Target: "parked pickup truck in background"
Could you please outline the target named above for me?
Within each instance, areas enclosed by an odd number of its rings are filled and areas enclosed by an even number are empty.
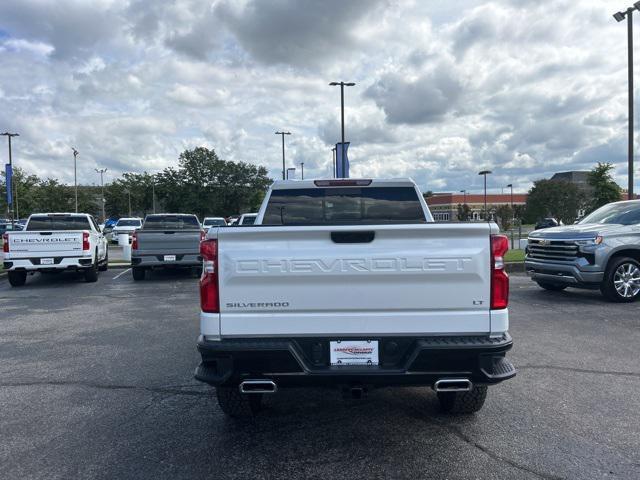
[[[134,231],[138,229],[142,226],[142,219],[133,217],[131,218],[120,218],[112,229],[109,237],[112,243],[118,243],[118,235],[127,233],[131,239]]]
[[[147,270],[154,268],[201,267],[202,262],[199,252],[199,244],[204,235],[197,217],[190,214],[155,214],[147,215],[141,228],[135,231],[132,238],[132,273],[134,280],[143,280]]]
[[[503,268],[503,256],[508,246],[495,223],[435,223],[421,194],[412,180],[346,180],[280,181],[273,184],[264,201],[253,227],[211,228],[201,246],[204,267],[200,282],[201,309],[198,348],[202,358],[194,377],[215,387],[220,408],[230,416],[256,413],[263,393],[273,393],[280,387],[337,386],[356,398],[372,386],[419,385],[434,387],[444,411],[463,413],[479,411],[485,401],[487,386],[515,376],[515,369],[504,356],[513,344],[508,332],[508,277]]]
[[[604,206],[588,215],[575,225],[550,228],[533,232],[529,235],[525,261],[525,268],[530,277],[546,290],[559,291],[569,287],[600,289],[605,298],[615,302],[630,302],[640,298],[640,200],[614,202]]]
[[[82,271],[87,282],[97,281],[98,270],[106,270],[108,266],[108,258],[107,243],[94,218],[89,214],[66,213],[32,214],[28,220],[24,231],[5,233],[3,237],[4,269],[8,271],[9,282],[13,286],[21,286],[25,284],[28,273],[43,272],[56,272],[64,270],[73,270]]]

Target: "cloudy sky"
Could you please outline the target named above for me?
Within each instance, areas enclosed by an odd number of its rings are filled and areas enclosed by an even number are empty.
[[[611,14],[633,2],[593,0],[568,1],[338,0],[91,0],[23,0],[0,2],[0,131],[16,131],[14,162],[32,173],[73,181],[72,145],[80,151],[78,176],[83,183],[98,182],[95,167],[107,167],[110,175],[128,171],[156,171],[174,164],[181,150],[202,145],[214,148],[222,158],[265,165],[274,179],[281,174],[281,146],[275,130],[288,129],[287,158],[291,167],[305,162],[305,176],[322,177],[331,173],[331,145],[340,140],[339,88],[327,86],[329,81],[355,81],[357,85],[346,90],[346,137],[351,143],[352,176],[412,176],[423,189],[481,191],[480,168],[495,171],[488,184],[496,191],[512,181],[519,191],[529,188],[532,181],[562,170],[589,169],[597,161],[616,163],[616,179],[626,186],[626,27],[614,21]],[[6,162],[6,144],[0,142],[0,159]]]

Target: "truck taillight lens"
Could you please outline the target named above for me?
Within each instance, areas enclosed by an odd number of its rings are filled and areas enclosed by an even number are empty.
[[[7,233],[5,233],[2,235],[3,243],[3,252],[5,253],[9,253],[9,237]]]
[[[83,250],[90,250],[89,232],[83,232]]]
[[[203,230],[201,230],[200,233],[200,240],[201,242],[205,239],[206,235],[205,231]]]
[[[137,250],[138,248],[138,243],[137,234],[134,230],[134,232],[132,236],[132,241],[131,246],[132,250]]]
[[[509,277],[505,271],[504,256],[508,250],[508,240],[506,236],[502,235],[491,235],[491,309],[504,309],[508,307],[509,287]]]
[[[210,313],[219,313],[219,297],[218,274],[218,247],[216,238],[215,239],[205,240],[200,243],[200,254],[203,259],[203,269],[200,281],[200,294],[201,310]]]

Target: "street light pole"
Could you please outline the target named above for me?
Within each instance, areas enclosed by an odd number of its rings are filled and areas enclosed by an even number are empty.
[[[341,169],[344,174],[346,168],[344,150],[345,139],[344,122],[344,86],[355,86],[355,82],[345,82],[341,81],[339,82],[332,82],[328,84],[331,86],[340,86],[341,96],[341,133],[342,153],[340,161]]]
[[[627,37],[628,59],[628,199],[634,199],[634,161],[633,157],[634,145],[634,98],[633,91],[634,87],[633,80],[633,35],[632,16],[633,10],[640,10],[640,1],[634,3],[634,7],[629,7],[625,12],[616,12],[613,16],[616,21],[621,22],[626,16],[627,22]]]
[[[287,135],[291,135],[291,133],[289,132],[282,131],[278,132],[274,133],[282,136],[282,177],[284,181],[286,178],[285,154],[285,149],[284,136]]]
[[[101,204],[102,202],[102,215],[103,223],[106,223],[105,206],[104,185],[103,179],[103,175],[107,170],[107,168],[97,169],[96,167],[95,171],[100,174],[101,183],[102,199]]]
[[[304,162],[301,162],[301,180],[304,180]]]
[[[15,224],[15,215],[13,205],[14,197],[13,192],[15,191],[17,195],[17,188],[14,188],[13,176],[12,159],[12,143],[11,141],[12,137],[16,137],[20,134],[16,133],[5,132],[0,135],[5,136],[8,138],[9,159],[9,163],[11,171],[12,178],[11,183],[11,187],[12,193],[11,197],[12,203],[7,205],[11,212],[12,225]]]
[[[484,179],[484,214],[483,219],[487,221],[487,175],[492,173],[492,172],[488,170],[484,170],[479,172],[479,175],[483,175]]]
[[[75,149],[77,148],[72,147],[73,154],[74,158],[74,175],[75,197],[75,213],[78,213],[78,198],[77,177],[77,157],[80,153]]]
[[[156,207],[155,188],[155,176],[152,176],[152,206],[153,212],[155,215],[156,211]]]
[[[510,188],[510,199],[512,216],[511,239],[511,245],[512,251],[514,248],[514,234],[513,229],[515,221],[514,203],[513,200],[513,184],[508,184],[507,187]]]

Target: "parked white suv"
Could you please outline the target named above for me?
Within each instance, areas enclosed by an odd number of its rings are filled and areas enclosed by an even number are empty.
[[[25,231],[5,233],[3,237],[4,269],[8,271],[9,283],[15,287],[24,285],[28,273],[68,270],[83,271],[86,282],[96,282],[98,270],[105,271],[108,267],[108,256],[107,243],[94,218],[90,214],[76,213],[31,214],[26,224]]]
[[[111,232],[111,242],[116,243],[118,240],[118,235],[123,234],[128,234],[130,238],[136,230],[142,227],[142,219],[133,217],[131,218],[120,218],[116,224],[113,228]]]

